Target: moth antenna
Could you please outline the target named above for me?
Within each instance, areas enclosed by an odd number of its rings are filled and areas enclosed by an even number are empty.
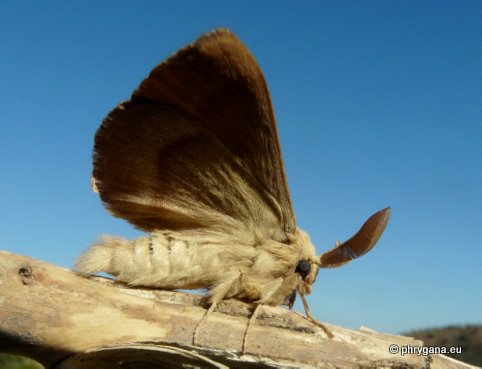
[[[246,350],[248,339],[248,334],[250,327],[254,324],[262,309],[263,304],[258,304],[255,309],[248,322],[243,339],[242,350],[242,354],[244,355]]]
[[[331,250],[324,253],[320,256],[320,267],[327,268],[338,267],[348,262],[365,254],[373,248],[383,233],[389,221],[391,209],[388,207],[374,214],[366,221],[355,235],[343,243],[336,242],[336,246]]]

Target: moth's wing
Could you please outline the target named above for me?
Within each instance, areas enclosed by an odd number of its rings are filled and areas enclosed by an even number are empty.
[[[93,181],[104,203],[113,214],[123,218],[144,230],[210,227],[215,225],[236,222],[272,230],[293,233],[296,226],[286,180],[273,110],[266,82],[260,69],[250,52],[233,34],[226,30],[218,30],[204,35],[156,67],[134,93],[130,101],[122,104],[111,112],[100,127],[95,137]]]
[[[320,267],[327,268],[338,267],[369,252],[375,245],[384,231],[388,223],[390,216],[390,208],[385,208],[372,215],[362,226],[358,232],[355,235],[345,242],[326,252],[320,256]]]

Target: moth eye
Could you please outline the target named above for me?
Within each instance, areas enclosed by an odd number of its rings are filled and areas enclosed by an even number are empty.
[[[311,269],[311,264],[309,261],[303,260],[299,262],[295,270],[295,273],[299,273],[304,280],[310,273]]]

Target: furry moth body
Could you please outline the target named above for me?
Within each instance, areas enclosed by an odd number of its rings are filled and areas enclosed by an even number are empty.
[[[303,296],[309,293],[319,268],[340,266],[368,252],[377,242],[388,222],[390,211],[388,207],[372,215],[352,238],[318,257],[306,233],[297,227],[288,190],[271,100],[262,72],[248,49],[228,30],[221,29],[203,35],[156,67],[133,94],[130,100],[119,105],[106,118],[95,135],[93,183],[104,204],[113,215],[123,218],[150,234],[132,241],[106,235],[78,259],[76,266],[79,271],[87,273],[105,272],[115,276],[117,280],[132,286],[145,286],[166,289],[207,289],[208,302],[215,304],[226,298],[236,298],[261,304],[292,305],[296,292]]]
[[[282,304],[295,288],[298,282],[298,275],[291,270],[300,259],[309,260],[316,265],[315,252],[306,234],[300,231],[298,244],[287,250],[286,246],[276,241],[265,239],[258,243],[243,232],[229,235],[214,232],[206,234],[165,231],[154,231],[148,236],[129,241],[116,237],[104,236],[99,244],[93,245],[87,253],[79,259],[77,267],[84,272],[92,273],[102,271],[115,276],[118,281],[134,286],[146,286],[167,289],[209,289],[209,302],[218,302],[224,299],[234,297],[245,300],[275,305]]]

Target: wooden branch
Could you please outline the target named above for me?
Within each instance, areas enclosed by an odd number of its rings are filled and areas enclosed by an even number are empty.
[[[282,308],[265,307],[248,335],[249,339],[245,354],[241,353],[242,341],[252,306],[239,301],[225,301],[202,325],[199,334],[199,346],[192,346],[193,332],[205,312],[198,296],[177,292],[142,289],[130,289],[103,278],[86,278],[71,271],[30,258],[0,251],[0,352],[19,354],[33,358],[48,368],[73,368],[77,369],[98,368],[183,368],[188,367],[211,368],[383,368],[406,368],[455,369],[472,367],[441,355],[424,356],[389,354],[390,344],[420,346],[421,342],[408,337],[381,334],[368,330],[355,331],[328,325],[334,335],[330,340],[321,329],[297,314]]]

